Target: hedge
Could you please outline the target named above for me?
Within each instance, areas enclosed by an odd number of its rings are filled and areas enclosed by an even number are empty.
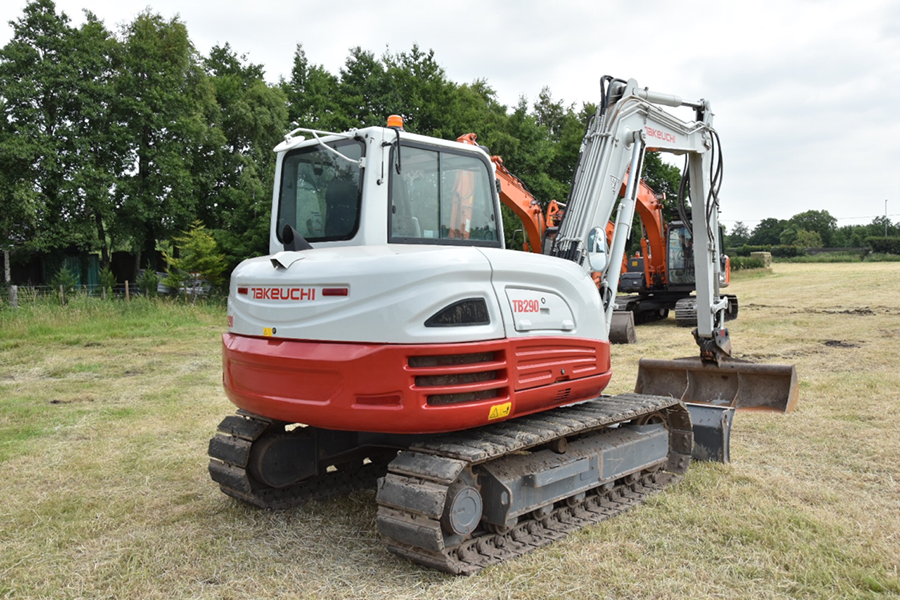
[[[889,237],[871,236],[866,238],[866,244],[870,247],[873,252],[892,254],[900,254],[900,237]]]
[[[780,245],[750,245],[746,244],[739,247],[727,249],[726,252],[730,257],[749,257],[752,252],[770,252],[773,257],[784,258],[790,258],[807,255],[805,249],[796,246]]]
[[[729,256],[732,271],[735,271],[749,269],[759,269],[764,268],[763,261],[757,258],[753,258],[741,256]]]

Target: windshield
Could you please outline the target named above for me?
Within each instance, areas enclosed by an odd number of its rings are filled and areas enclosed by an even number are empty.
[[[315,145],[298,149],[287,154],[283,160],[277,230],[279,240],[285,224],[291,224],[308,242],[352,239],[358,229],[360,209],[360,169],[358,164],[341,158],[320,145]],[[355,140],[342,140],[327,144],[349,158],[358,161],[364,154],[364,144]]]
[[[402,149],[402,166],[400,174],[391,172],[391,202],[390,223],[391,241],[407,243],[460,243],[470,245],[482,245],[499,246],[497,219],[491,188],[491,178],[488,164],[477,156],[405,145]]]

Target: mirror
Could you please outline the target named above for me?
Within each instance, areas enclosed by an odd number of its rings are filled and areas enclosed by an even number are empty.
[[[605,231],[599,227],[595,227],[590,232],[588,236],[587,243],[588,260],[592,271],[598,272],[602,272],[606,269],[608,262],[608,249]]]

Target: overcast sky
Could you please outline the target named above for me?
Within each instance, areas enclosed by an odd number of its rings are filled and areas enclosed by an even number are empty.
[[[900,169],[900,3],[895,0],[726,2],[591,0],[456,0],[448,2],[389,0],[290,1],[202,0],[56,0],[56,4],[77,26],[83,22],[82,9],[89,8],[113,31],[147,7],[167,18],[179,15],[199,52],[206,54],[213,45],[229,42],[235,51],[264,66],[270,82],[289,75],[296,44],[302,43],[309,60],[336,74],[355,45],[375,53],[408,51],[414,43],[432,50],[450,79],[461,84],[483,78],[496,90],[500,101],[510,107],[522,96],[533,102],[544,85],[566,103],[598,102],[601,75],[635,79],[644,87],[690,99],[709,98],[722,143],[725,167],[721,198],[722,220],[729,228],[738,220],[751,227],[766,217],[786,218],[810,209],[829,211],[841,225],[867,223],[887,210],[892,221],[900,221],[900,187],[893,180]],[[0,5],[0,46],[13,36],[9,21],[21,18],[27,0],[4,0]]]

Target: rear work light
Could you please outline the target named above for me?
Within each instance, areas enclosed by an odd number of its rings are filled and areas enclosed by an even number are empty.
[[[349,296],[349,288],[343,287],[341,288],[322,288],[322,296]]]

